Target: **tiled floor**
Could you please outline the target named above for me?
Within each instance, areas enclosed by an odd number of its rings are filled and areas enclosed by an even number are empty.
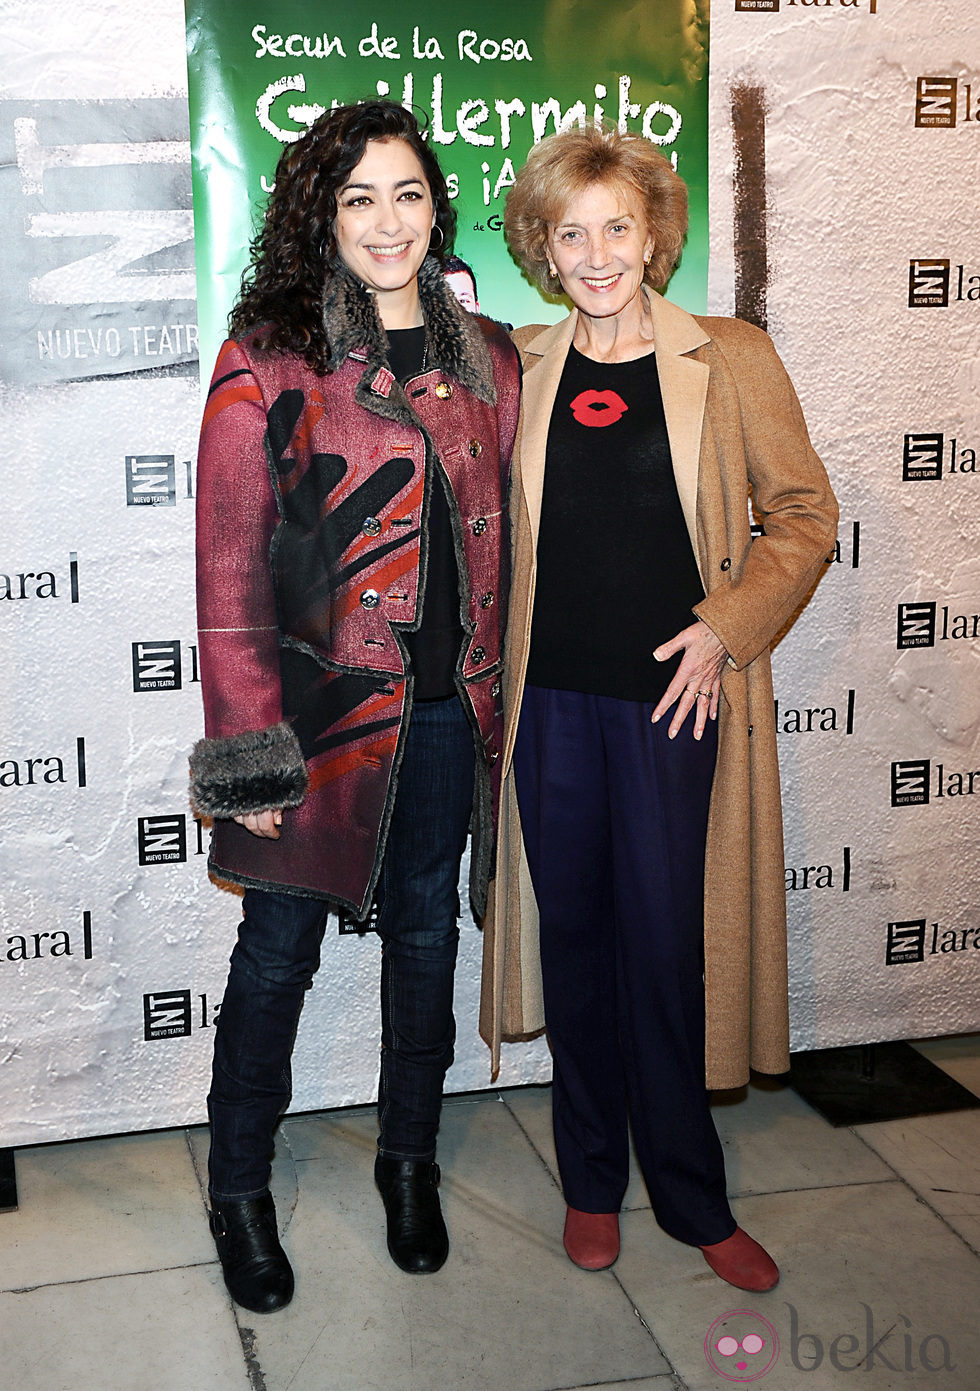
[[[775,1292],[751,1297],[719,1282],[695,1250],[672,1241],[655,1226],[641,1182],[633,1180],[624,1206],[622,1256],[612,1271],[589,1275],[570,1266],[559,1243],[563,1209],[555,1173],[546,1087],[449,1099],[440,1140],[444,1204],[452,1241],[451,1261],[435,1277],[404,1276],[385,1252],[381,1206],[372,1184],[374,1120],[369,1108],[289,1119],[282,1125],[273,1181],[286,1246],[297,1271],[296,1300],[277,1316],[253,1316],[235,1308],[226,1295],[206,1226],[200,1182],[207,1136],[199,1129],[56,1145],[17,1152],[20,1211],[0,1215],[0,1391],[419,1391],[713,1391],[750,1382],[786,1391],[844,1386],[979,1391],[980,1371],[980,1110],[834,1130],[790,1090],[765,1082],[715,1107],[737,1218],[772,1249],[784,1273]],[[980,1096],[980,1036],[923,1044],[923,1051]],[[728,1354],[717,1346],[725,1330],[741,1339],[753,1331],[765,1340],[762,1352]]]

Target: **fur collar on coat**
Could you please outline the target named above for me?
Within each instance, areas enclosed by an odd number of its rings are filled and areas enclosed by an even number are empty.
[[[373,387],[380,370],[389,371],[387,338],[377,310],[375,296],[345,267],[340,268],[327,286],[323,299],[323,319],[330,350],[330,371],[337,371],[348,358],[365,362],[365,369],[354,392],[358,402],[372,411],[407,424],[416,422],[401,385],[394,383],[388,395],[380,395]],[[494,406],[497,400],[491,359],[479,318],[462,308],[446,283],[438,260],[429,254],[420,268],[418,279],[428,347],[427,370],[439,369],[452,376],[480,400]]]

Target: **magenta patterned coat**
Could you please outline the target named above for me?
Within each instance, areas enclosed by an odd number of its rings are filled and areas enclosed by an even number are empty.
[[[202,423],[197,483],[198,621],[206,736],[191,754],[191,797],[196,810],[215,819],[210,866],[216,878],[330,899],[362,916],[367,912],[380,869],[412,699],[412,675],[401,635],[418,627],[426,553],[424,528],[436,469],[449,483],[464,635],[455,681],[471,719],[477,753],[471,885],[474,908],[483,911],[492,856],[502,730],[500,666],[508,584],[507,492],[519,397],[519,363],[502,328],[459,307],[431,257],[419,273],[429,355],[423,372],[403,388],[392,376],[373,299],[354,277],[340,273],[329,288],[324,311],[333,370],[319,376],[298,356],[258,351],[253,336],[225,343],[219,355]],[[230,818],[239,813],[286,807],[279,841],[255,837]]]

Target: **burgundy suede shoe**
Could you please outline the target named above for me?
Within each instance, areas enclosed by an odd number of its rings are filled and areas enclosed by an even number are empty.
[[[732,1236],[722,1242],[700,1247],[707,1263],[718,1276],[733,1286],[752,1292],[763,1292],[772,1289],[779,1281],[779,1269],[762,1246],[737,1226]]]
[[[613,1265],[617,1259],[620,1251],[619,1213],[594,1214],[583,1212],[567,1206],[563,1243],[567,1254],[573,1263],[585,1270],[595,1271],[605,1269]]]

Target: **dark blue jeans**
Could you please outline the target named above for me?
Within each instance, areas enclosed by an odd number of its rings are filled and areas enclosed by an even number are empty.
[[[427,1159],[434,1157],[444,1078],[454,1051],[453,981],[459,934],[458,877],[472,809],[475,771],[475,739],[459,699],[417,702],[412,712],[378,891],[378,932],[382,942],[381,994],[382,1048],[379,1093],[379,1150],[392,1158]],[[291,1097],[291,1053],[303,1001],[319,963],[328,906],[324,901],[286,892],[251,889],[244,894],[244,914],[217,1025],[211,1090],[207,1101],[212,1132],[208,1187],[215,1202],[259,1197],[268,1186],[275,1128]]]

